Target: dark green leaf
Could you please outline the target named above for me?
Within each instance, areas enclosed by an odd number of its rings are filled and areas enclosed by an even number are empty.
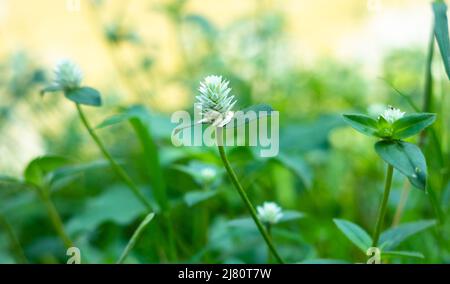
[[[424,129],[429,126],[434,122],[436,118],[436,114],[426,113],[418,113],[414,114],[407,115],[394,122],[393,126],[394,130],[393,139],[404,139],[419,133]]]
[[[84,105],[96,106],[100,106],[101,104],[101,97],[100,93],[96,90],[92,88],[88,87],[82,87],[73,90],[67,91],[65,92],[65,96],[70,100],[76,103]]]
[[[375,119],[371,117],[366,115],[356,114],[345,114],[343,115],[344,119],[345,123],[346,122],[356,130],[366,135],[370,136],[374,136],[378,137],[378,123]]]
[[[419,147],[413,144],[402,141],[378,141],[375,145],[376,152],[380,155],[382,159],[406,176],[414,186],[425,191],[426,186],[427,172],[426,160]]]
[[[366,231],[359,226],[358,225],[346,220],[340,219],[334,219],[334,221],[337,226],[348,239],[359,248],[362,252],[366,253],[367,249],[371,246],[372,240],[371,238]]]
[[[435,19],[434,26],[434,30],[443,61],[446,73],[448,78],[450,79],[450,44],[448,27],[447,10],[447,5],[442,1],[438,1],[440,2],[435,1],[432,5]]]
[[[436,220],[422,220],[420,221],[402,224],[394,228],[387,230],[381,234],[380,238],[381,248],[388,250],[394,249],[405,240],[410,237],[436,224]]]

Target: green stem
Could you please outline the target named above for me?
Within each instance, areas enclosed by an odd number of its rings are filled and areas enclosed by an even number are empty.
[[[37,188],[39,195],[43,202],[45,207],[46,207],[48,213],[51,221],[57,233],[63,242],[66,247],[67,248],[74,247],[74,244],[65,231],[63,223],[61,218],[55,206],[50,197],[49,192],[45,189],[47,188],[38,187],[40,188]]]
[[[229,162],[222,144],[222,129],[217,127],[217,136],[218,148],[222,161],[227,172],[232,182],[248,209],[256,225],[267,245],[269,249],[273,255],[279,263],[283,264],[284,262],[278,253],[268,233],[259,219],[256,211],[254,207],[248,197],[245,191],[241,185],[236,175]]]
[[[375,230],[373,236],[373,240],[372,247],[377,247],[383,223],[385,216],[391,187],[394,168],[390,165],[388,165],[384,191],[382,202],[379,210],[378,217],[376,223]]]
[[[271,231],[272,227],[271,224],[267,223],[266,225],[266,229],[269,237],[272,241],[272,229]],[[272,255],[270,251],[270,249],[268,250],[267,263],[270,264],[272,263]]]
[[[76,104],[77,109],[81,120],[88,132],[99,148],[104,156],[109,162],[112,168],[116,173],[130,189],[139,200],[146,208],[149,212],[152,211],[152,206],[140,190],[122,168],[118,165],[110,154],[105,147],[99,138],[93,130],[84,114],[80,105]]]
[[[117,262],[117,264],[122,264],[139,239],[143,231],[153,218],[155,214],[153,213],[149,213],[140,224],[133,234],[123,252]]]
[[[24,264],[28,263],[28,261],[26,257],[22,247],[13,229],[9,223],[4,216],[0,214],[0,225],[3,227],[7,234],[10,240],[13,253],[14,253],[17,263],[21,263]]]

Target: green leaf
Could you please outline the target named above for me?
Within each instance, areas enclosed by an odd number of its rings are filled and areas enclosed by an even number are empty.
[[[407,251],[383,251],[381,252],[382,256],[390,257],[391,256],[395,256],[408,257],[419,258],[423,259],[424,257],[424,255],[423,254],[419,252]]]
[[[396,248],[400,244],[408,238],[436,224],[436,220],[422,220],[420,221],[402,224],[394,228],[387,230],[381,234],[380,239],[380,243],[381,243],[380,247],[387,250],[391,250]]]
[[[47,174],[69,163],[69,161],[67,158],[59,156],[52,156],[48,155],[50,156],[45,156],[39,157],[31,161],[27,166],[24,172],[24,178],[27,183],[39,186],[42,186],[44,182],[44,178],[45,178]]]
[[[184,195],[184,200],[189,207],[191,207],[201,202],[209,199],[215,196],[218,192],[217,190],[208,190],[204,191],[193,191],[189,192]]]
[[[92,88],[88,87],[82,87],[73,90],[67,91],[65,93],[66,98],[76,103],[84,105],[97,106],[101,106],[101,97],[100,93],[96,90]]]
[[[289,155],[281,153],[272,159],[277,161],[289,169],[298,177],[305,187],[305,188],[310,189],[312,185],[312,172],[310,168],[301,157]]]
[[[380,155],[383,160],[405,175],[414,186],[425,191],[427,178],[427,171],[426,160],[419,147],[413,144],[402,141],[383,141],[376,142],[375,147],[376,152]]]
[[[240,126],[246,125],[252,121],[260,119],[264,117],[271,116],[271,112],[275,110],[269,105],[265,104],[257,104],[241,110],[240,111],[236,111],[233,120],[226,125],[225,124],[225,128],[236,128]],[[249,112],[253,112],[257,115],[254,116],[251,116],[250,117]]]
[[[410,114],[403,117],[393,123],[394,132],[393,137],[395,139],[404,139],[417,134],[427,127],[434,123],[436,116],[435,114],[427,113],[418,113],[414,114]]]
[[[366,253],[367,249],[371,246],[372,240],[371,238],[366,231],[359,226],[358,225],[346,220],[340,219],[333,219],[336,225],[347,238],[354,244],[363,252]]]
[[[343,117],[344,117],[344,121],[347,123],[356,130],[366,135],[378,137],[378,121],[371,117],[366,115],[356,114],[344,114]]]
[[[443,61],[445,70],[448,78],[450,79],[450,44],[448,27],[447,10],[447,5],[442,1],[437,2],[435,1],[432,5],[435,20],[434,25],[434,32],[436,37]]]
[[[95,230],[100,225],[106,222],[113,222],[117,224],[124,225],[128,224],[147,211],[146,208],[134,197],[133,193],[123,186],[114,186],[107,189],[99,195],[87,201],[86,207],[76,214],[67,224],[67,230],[70,234],[74,234],[83,231],[89,232]]]

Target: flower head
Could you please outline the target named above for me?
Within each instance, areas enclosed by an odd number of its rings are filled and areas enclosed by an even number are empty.
[[[262,206],[257,206],[258,216],[263,223],[271,224],[275,224],[276,223],[281,219],[283,215],[281,207],[279,207],[276,203],[272,202],[264,202]]]
[[[83,78],[82,70],[74,63],[68,60],[64,60],[57,64],[54,70],[55,76],[54,84],[62,89],[67,90],[75,89],[79,87]]]
[[[404,116],[405,112],[400,111],[400,109],[395,108],[391,106],[389,106],[381,115],[385,120],[391,124],[393,123]]]
[[[205,78],[200,84],[199,90],[200,94],[196,98],[197,101],[194,106],[200,111],[203,118],[198,122],[205,123],[211,123],[215,126],[222,127],[229,122],[230,122],[234,115],[234,111],[230,111],[236,102],[234,95],[230,95],[231,90],[228,86],[230,82],[223,79],[222,76],[210,75]]]

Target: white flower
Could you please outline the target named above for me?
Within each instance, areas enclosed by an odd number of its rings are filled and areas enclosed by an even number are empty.
[[[68,60],[63,60],[57,64],[54,70],[55,76],[54,84],[61,88],[65,90],[75,89],[79,87],[83,78],[82,70],[74,63]]]
[[[381,115],[385,120],[391,124],[393,123],[404,116],[405,112],[400,111],[400,109],[395,108],[391,106],[389,106]]]
[[[278,222],[282,217],[283,215],[281,207],[279,207],[276,203],[272,202],[263,202],[265,203],[261,206],[257,206],[258,216],[263,223],[274,224]]]
[[[214,126],[222,127],[232,120],[234,113],[231,109],[235,105],[236,101],[233,95],[230,95],[231,90],[228,86],[230,82],[223,79],[222,76],[210,75],[205,78],[200,84],[199,90],[200,94],[196,96],[196,101],[195,106],[201,113],[203,118],[197,123],[210,123]]]

